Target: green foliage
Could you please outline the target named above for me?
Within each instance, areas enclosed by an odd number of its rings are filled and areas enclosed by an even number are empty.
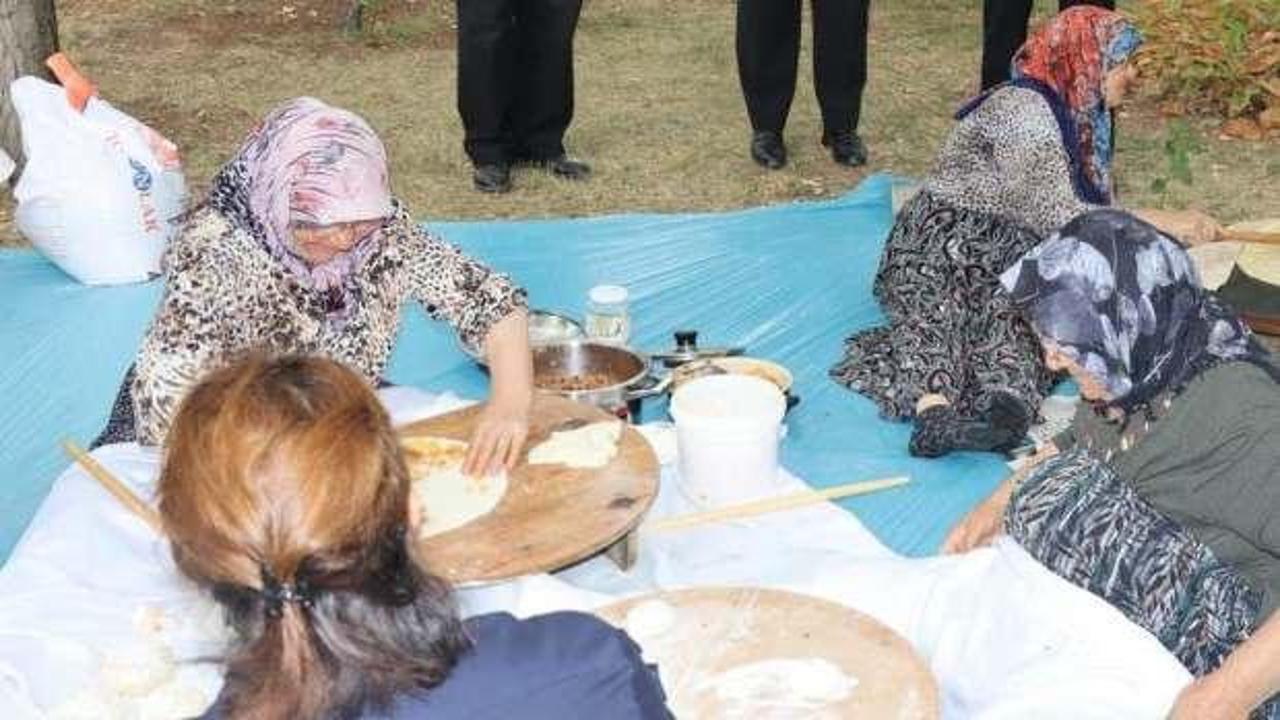
[[[1166,130],[1162,148],[1165,164],[1165,173],[1154,178],[1150,186],[1151,192],[1164,193],[1168,188],[1170,181],[1176,181],[1186,186],[1192,185],[1194,180],[1191,165],[1193,156],[1204,152],[1204,144],[1199,135],[1185,120],[1178,119],[1171,122]]]

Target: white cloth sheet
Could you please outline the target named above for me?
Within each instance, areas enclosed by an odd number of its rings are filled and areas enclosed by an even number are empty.
[[[503,609],[522,617],[557,609],[590,609],[630,595],[661,589],[713,584],[766,586],[807,593],[847,605],[874,616],[904,636],[927,661],[939,681],[946,718],[1163,718],[1189,675],[1158,641],[1099,599],[1049,573],[1009,539],[963,556],[908,559],[887,550],[856,518],[835,506],[824,504],[766,516],[664,534],[642,533],[638,563],[625,574],[601,556],[557,573],[459,591],[467,614]],[[47,712],[102,680],[101,663],[157,636],[138,628],[147,608],[162,608],[165,621],[159,635],[180,662],[178,680],[187,692],[217,693],[217,663],[193,662],[217,649],[220,638],[212,605],[177,575],[165,544],[75,466],[61,476],[0,575],[0,717],[16,720],[50,717]],[[153,492],[158,455],[130,444],[101,448],[95,456],[145,497]],[[408,387],[381,392],[397,423],[460,407],[458,398],[430,396]],[[668,462],[651,518],[692,510]],[[805,487],[801,481],[785,473],[778,490],[786,493]],[[661,427],[645,428],[670,460]]]

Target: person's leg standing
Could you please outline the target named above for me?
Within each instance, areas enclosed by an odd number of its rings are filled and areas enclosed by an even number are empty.
[[[867,43],[869,0],[813,0],[814,82],[824,126],[823,143],[831,147],[834,161],[843,165],[856,166],[866,163],[866,150],[858,134],[862,98],[867,76]]]
[[[490,192],[503,192],[509,189],[509,142],[505,121],[510,103],[513,81],[511,76],[515,47],[513,0],[456,0],[458,25],[457,42],[458,51],[457,98],[458,109],[464,128],[464,149],[475,167],[474,181],[477,189]]]
[[[981,88],[985,90],[1008,80],[1010,64],[1014,54],[1026,40],[1027,24],[1032,10],[1033,0],[983,0],[983,46]]]
[[[736,49],[740,81],[753,134],[752,156],[759,164],[772,168],[780,167],[787,161],[782,136],[795,90],[800,41],[801,0],[738,0],[736,21]]]
[[[981,88],[985,90],[1008,80],[1010,63],[1015,53],[1026,40],[1027,26],[1033,6],[1033,0],[983,0],[983,51]],[[1059,0],[1058,12],[1077,5],[1093,5],[1115,10],[1115,0]]]
[[[509,111],[509,125],[512,129],[519,159],[547,165],[555,174],[577,179],[585,177],[589,170],[586,165],[566,161],[563,139],[573,117],[574,105],[573,42],[583,0],[521,0],[516,11],[519,50],[517,56],[518,79],[515,90],[516,99]]]

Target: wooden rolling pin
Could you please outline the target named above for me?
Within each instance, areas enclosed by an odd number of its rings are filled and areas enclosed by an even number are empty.
[[[1280,232],[1268,232],[1245,230],[1235,230],[1228,228],[1224,228],[1218,233],[1217,241],[1232,241],[1246,243],[1251,243],[1275,245],[1280,245]]]
[[[865,494],[900,486],[909,482],[909,477],[900,476],[882,479],[849,483],[817,491],[808,490],[702,512],[697,512],[653,520],[642,526],[643,530],[657,532],[673,531],[718,522],[760,515],[857,495]]]
[[[96,480],[113,496],[135,515],[145,522],[159,535],[164,535],[163,525],[157,510],[136,495],[127,485],[117,478],[94,458],[70,440],[64,440],[62,445],[66,453],[84,468],[87,473]]]

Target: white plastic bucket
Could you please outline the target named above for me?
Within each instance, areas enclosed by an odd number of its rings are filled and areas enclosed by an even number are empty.
[[[728,374],[698,378],[682,384],[673,395],[669,410],[676,424],[680,481],[684,491],[697,505],[708,508],[775,495],[778,487],[778,449],[785,406],[784,396],[776,385],[757,377]]]

